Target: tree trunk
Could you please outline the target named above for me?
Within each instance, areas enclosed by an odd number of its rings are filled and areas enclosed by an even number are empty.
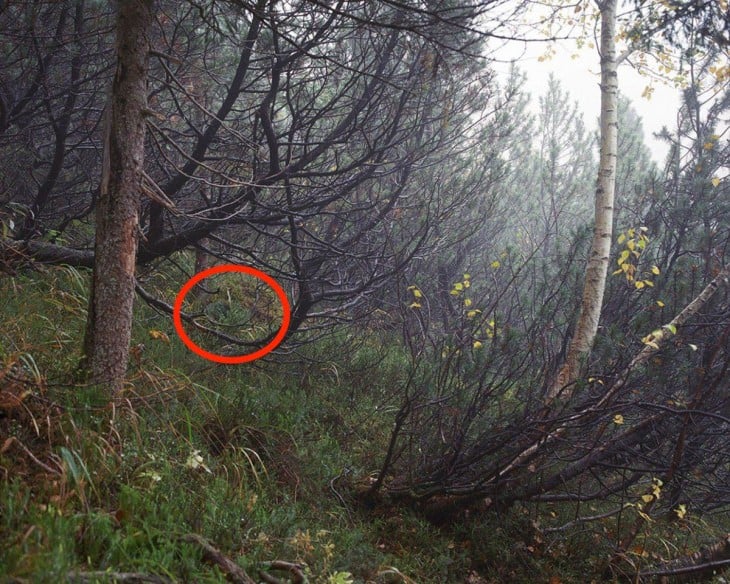
[[[616,10],[617,0],[605,0],[598,3],[601,16],[601,40],[600,44],[601,72],[600,158],[595,199],[595,219],[593,240],[586,269],[580,314],[565,361],[557,377],[548,391],[547,399],[548,403],[559,395],[570,396],[571,387],[581,374],[594,342],[598,327],[606,282],[612,236],[617,150],[618,116],[618,96],[617,63],[615,40]]]
[[[100,192],[96,216],[95,260],[84,344],[85,364],[93,383],[105,383],[114,394],[121,390],[127,366],[131,333],[139,223],[139,203],[144,154],[147,62],[149,50],[148,32],[152,21],[152,0],[119,0],[117,23],[117,66],[108,107],[104,157]]]

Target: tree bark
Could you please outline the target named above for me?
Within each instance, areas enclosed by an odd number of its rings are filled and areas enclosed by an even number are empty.
[[[138,242],[140,193],[144,158],[145,123],[144,117],[147,101],[146,89],[149,47],[148,33],[152,20],[152,0],[119,0],[117,20],[117,66],[108,107],[104,157],[96,220],[95,259],[84,344],[85,364],[93,383],[105,383],[114,394],[121,390],[127,366],[132,324],[132,313],[135,288],[135,266]]]
[[[559,395],[569,397],[572,386],[580,375],[591,350],[597,333],[606,282],[612,237],[617,151],[618,117],[618,94],[617,61],[615,39],[616,13],[617,0],[606,0],[598,2],[601,18],[601,40],[600,44],[601,74],[600,156],[595,201],[595,215],[594,234],[584,280],[581,308],[575,332],[572,338],[565,361],[548,392],[546,401],[550,402]]]

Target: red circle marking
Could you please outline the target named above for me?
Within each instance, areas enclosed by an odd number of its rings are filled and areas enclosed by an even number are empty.
[[[239,364],[249,362],[265,356],[279,345],[283,340],[288,330],[291,316],[291,310],[286,294],[276,280],[259,270],[249,266],[226,264],[207,269],[196,274],[182,287],[175,300],[173,308],[173,323],[178,334],[186,346],[192,351],[203,358],[216,362],[226,364]],[[210,352],[197,345],[187,334],[183,327],[181,316],[182,304],[189,291],[202,280],[215,275],[228,272],[236,272],[248,274],[264,282],[275,291],[283,310],[282,323],[278,332],[266,346],[251,353],[233,356],[222,355]]]

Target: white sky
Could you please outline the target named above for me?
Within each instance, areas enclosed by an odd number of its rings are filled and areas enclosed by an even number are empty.
[[[537,108],[537,98],[546,91],[549,76],[551,71],[579,105],[588,128],[597,127],[597,121],[600,114],[599,59],[597,49],[586,47],[578,51],[574,41],[567,41],[552,44],[556,54],[549,60],[538,61],[548,48],[548,43],[536,42],[527,43],[510,41],[490,55],[500,60],[497,67],[502,79],[506,78],[510,60],[515,60],[520,69],[527,75],[525,90],[532,95],[533,106]],[[642,119],[646,143],[658,164],[663,164],[668,147],[653,138],[653,133],[660,131],[663,126],[673,129],[676,124],[676,114],[679,102],[677,89],[657,82],[653,83],[654,90],[650,100],[641,96],[650,79],[642,77],[628,64],[624,63],[618,68],[620,93],[629,98]],[[571,58],[578,52],[578,58]]]

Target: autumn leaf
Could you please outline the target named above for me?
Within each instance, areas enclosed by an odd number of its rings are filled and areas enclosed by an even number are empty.
[[[621,425],[624,424],[624,417],[620,414],[615,414],[613,418],[613,423],[617,425]]]
[[[686,515],[687,511],[686,505],[685,504],[681,504],[677,507],[679,508],[674,509],[674,513],[676,514],[679,519],[683,519]]]
[[[170,342],[168,335],[164,332],[156,329],[152,329],[148,331],[151,338],[155,340],[161,340],[166,343]]]

